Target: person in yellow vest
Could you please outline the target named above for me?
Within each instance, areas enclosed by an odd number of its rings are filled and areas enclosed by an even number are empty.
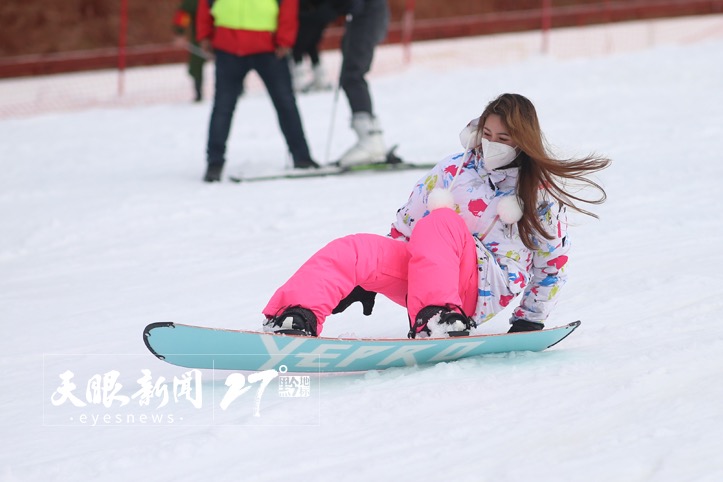
[[[213,50],[215,58],[215,86],[214,103],[209,128],[207,151],[207,168],[204,178],[205,182],[220,182],[225,159],[226,145],[236,104],[243,87],[244,78],[252,68],[258,73],[268,92],[276,110],[279,124],[296,168],[306,169],[319,167],[310,154],[293,90],[288,58],[296,39],[298,28],[298,0],[200,0],[197,12],[197,39],[204,50]]]

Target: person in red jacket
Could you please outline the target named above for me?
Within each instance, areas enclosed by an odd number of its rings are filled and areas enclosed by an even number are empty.
[[[246,75],[253,69],[259,74],[270,96],[277,113],[279,124],[291,154],[295,168],[319,168],[318,164],[311,158],[293,91],[288,56],[295,42],[298,29],[298,0],[258,0],[251,2],[240,0],[200,0],[197,13],[197,38],[203,49],[214,52],[216,73],[214,103],[209,128],[207,151],[207,170],[203,181],[210,182],[220,181],[225,159],[226,145],[235,108]]]

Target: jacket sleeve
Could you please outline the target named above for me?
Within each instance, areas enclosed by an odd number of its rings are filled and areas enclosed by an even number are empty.
[[[299,0],[283,0],[279,6],[278,25],[275,37],[275,44],[279,46],[292,48],[294,46],[297,36],[299,25]]]
[[[196,40],[199,41],[206,39],[212,39],[214,30],[214,23],[208,2],[208,0],[199,0],[196,15]]]
[[[552,235],[552,239],[545,239],[541,237],[535,237],[537,248],[533,253],[529,270],[531,274],[530,282],[523,294],[520,305],[513,313],[511,321],[522,319],[535,322],[544,323],[557,303],[560,289],[566,282],[567,276],[565,272],[570,247],[570,243],[567,233],[567,217],[565,208],[560,209],[557,202],[545,201],[538,210],[542,223],[548,234]]]

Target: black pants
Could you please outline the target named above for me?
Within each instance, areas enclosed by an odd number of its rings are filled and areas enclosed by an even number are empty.
[[[340,15],[332,6],[329,2],[325,2],[313,7],[309,5],[308,9],[300,11],[299,16],[299,27],[296,41],[293,48],[293,59],[298,65],[303,59],[303,55],[308,55],[313,66],[319,64],[319,57],[318,46],[320,42],[324,31],[327,26]]]
[[[209,165],[214,164],[224,165],[225,159],[226,145],[236,104],[243,87],[243,81],[250,70],[255,70],[261,78],[270,96],[277,113],[278,121],[295,165],[302,164],[311,159],[292,87],[291,77],[287,58],[278,59],[274,53],[268,53],[240,56],[216,50],[215,55],[216,70],[214,103],[210,121],[207,151],[207,161]]]

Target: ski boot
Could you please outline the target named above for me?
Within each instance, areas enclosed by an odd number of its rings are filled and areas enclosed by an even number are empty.
[[[320,167],[321,166],[312,159],[303,159],[298,161],[294,161],[294,168],[297,169],[319,169]]]
[[[320,63],[312,66],[312,77],[311,81],[301,88],[301,93],[306,93],[323,91],[332,90],[332,85],[326,79],[325,71]]]
[[[369,113],[365,112],[359,112],[352,115],[352,127],[358,137],[357,143],[344,153],[338,162],[338,166],[345,167],[356,165],[379,163],[387,161],[387,151],[383,139],[382,132],[379,121]]]
[[[208,183],[217,182],[221,182],[221,175],[223,168],[223,164],[208,164],[206,172],[204,176],[203,181]]]

